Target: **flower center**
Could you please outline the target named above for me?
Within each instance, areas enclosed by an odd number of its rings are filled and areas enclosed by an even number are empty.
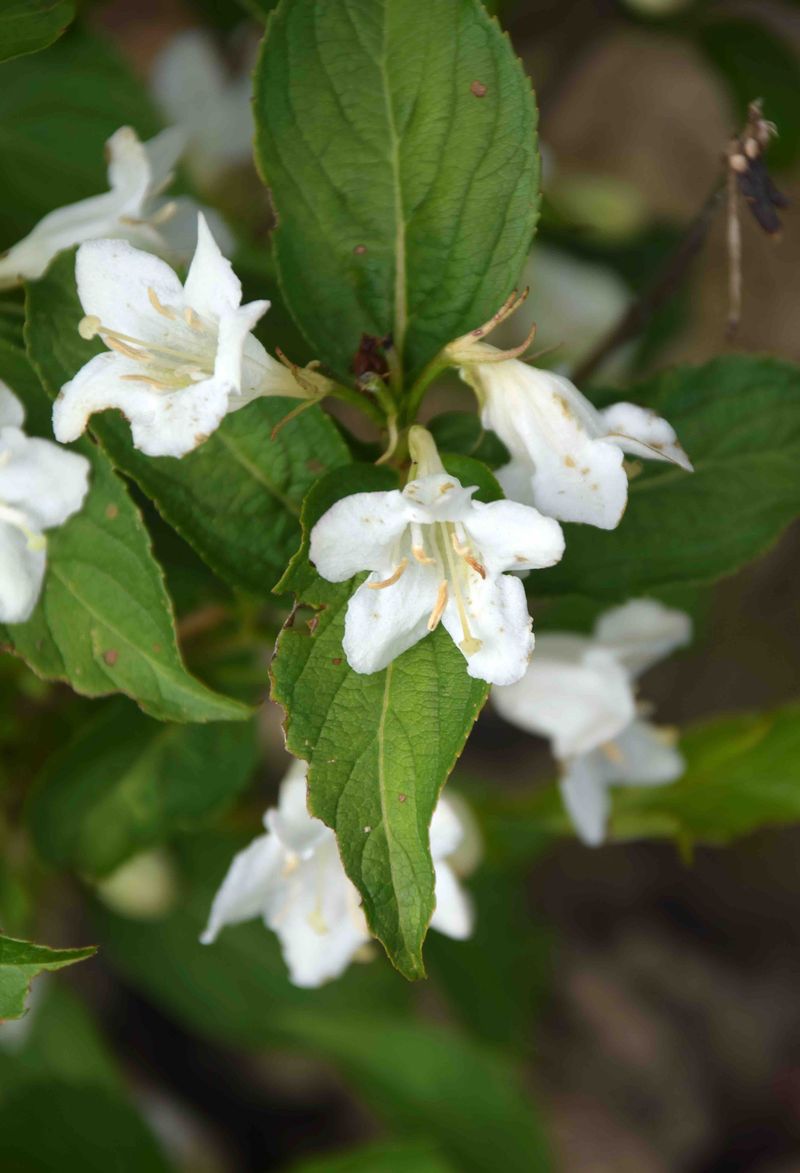
[[[132,373],[119,376],[123,381],[142,382],[157,391],[172,392],[208,378],[213,374],[217,347],[217,329],[189,306],[180,309],[162,304],[153,288],[149,286],[147,293],[153,310],[172,324],[169,341],[143,340],[106,327],[96,315],[86,315],[79,324],[79,333],[86,341],[99,336],[108,348],[142,365],[142,373]]]
[[[457,522],[435,522],[425,528],[431,530],[429,547],[426,547],[422,525],[416,522],[410,524],[411,554],[418,563],[436,568],[440,578],[436,600],[428,620],[428,630],[433,631],[439,624],[451,596],[455,605],[464,637],[458,646],[467,657],[481,649],[482,643],[471,631],[467,603],[473,583],[473,574],[485,580],[486,572],[462,525]],[[403,556],[390,577],[382,581],[368,584],[370,590],[384,589],[393,585],[401,578],[409,564],[408,556]]]

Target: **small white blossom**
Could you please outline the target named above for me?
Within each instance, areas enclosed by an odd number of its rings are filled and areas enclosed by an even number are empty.
[[[598,411],[566,377],[533,367],[520,359],[530,341],[506,353],[480,340],[521,303],[508,301],[493,321],[446,347],[445,356],[459,368],[460,375],[476,392],[484,425],[499,434],[513,459],[496,473],[506,495],[561,521],[582,522],[611,530],[619,523],[627,502],[628,480],[623,461],[623,452],[646,458],[670,461],[691,472],[692,467],[671,426],[649,409],[623,402]]]
[[[187,137],[186,159],[195,180],[202,185],[211,184],[224,175],[229,168],[251,160],[254,129],[251,98],[252,90],[251,72],[255,62],[253,52],[249,53],[240,73],[230,76],[212,38],[203,30],[191,29],[172,38],[156,59],[151,80],[154,94],[169,123],[178,126]]]
[[[207,927],[200,940],[207,945],[214,941],[223,927],[262,917],[266,926],[278,935],[292,983],[302,987],[317,987],[341,975],[356,955],[372,941],[357,891],[344,872],[333,831],[308,812],[306,804],[306,763],[294,762],[281,784],[277,808],[270,808],[264,816],[265,832],[235,857],[213,903]],[[462,844],[463,828],[453,806],[442,797],[437,806],[430,826],[430,845],[435,874],[435,910],[430,926],[451,937],[463,940],[471,934],[473,922],[472,907],[448,860]]]
[[[236,411],[262,395],[275,395],[311,398],[324,392],[327,381],[312,371],[294,371],[271,357],[250,331],[269,307],[267,300],[241,305],[241,285],[200,214],[197,248],[184,286],[166,262],[119,240],[91,241],[77,250],[76,271],[78,293],[86,316],[78,326],[84,339],[99,336],[110,350],[93,358],[63,387],[54,407],[53,422],[56,438],[67,443],[83,433],[92,413],[117,407],[130,421],[134,445],[149,456],[183,456],[207,439],[228,412]]]
[[[341,582],[366,569],[372,573],[354,592],[347,609],[343,647],[351,668],[366,675],[380,670],[442,623],[466,658],[470,676],[505,685],[521,678],[534,646],[524,587],[519,578],[505,573],[552,566],[563,556],[564,538],[557,523],[530,508],[506,500],[485,504],[472,499],[476,487],[464,487],[445,471],[429,433],[416,425],[410,431],[409,444],[417,472],[402,491],[360,493],[341,499],[315,524],[310,536],[310,560],[328,581]]]
[[[671,731],[658,728],[638,717],[634,682],[637,676],[681,645],[690,642],[692,624],[688,616],[650,599],[633,600],[600,616],[592,637],[549,632],[538,636],[536,654],[525,677],[513,686],[493,689],[493,704],[505,719],[523,729],[550,739],[553,753],[561,764],[561,794],[580,837],[592,846],[602,842],[610,807],[609,788],[613,785],[657,785],[673,781],[683,772],[684,764]]]
[[[0,256],[0,288],[41,277],[54,257],[61,251],[90,240],[102,238],[122,238],[155,253],[170,253],[176,245],[164,231],[174,221],[181,222],[187,213],[196,214],[196,204],[187,199],[166,202],[159,197],[171,180],[173,171],[184,145],[183,135],[175,129],[166,130],[144,144],[131,127],[121,127],[106,143],[109,191],[52,211],[37,224],[31,233]]]
[[[39,596],[46,568],[46,531],[62,524],[81,508],[88,489],[89,463],[83,456],[65,450],[47,440],[28,437],[22,430],[24,411],[21,404],[6,385],[0,382],[0,622],[12,624],[24,622],[30,617]]]

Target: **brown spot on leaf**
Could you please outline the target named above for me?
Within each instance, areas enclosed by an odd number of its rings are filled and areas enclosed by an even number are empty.
[[[307,621],[307,625],[310,633],[313,635],[319,623],[319,616],[315,615]]]
[[[486,85],[475,79],[470,86],[470,90],[473,95],[478,98],[482,98],[486,95],[487,91]]]
[[[109,502],[105,509],[105,517],[109,520],[115,520],[119,514],[119,509],[117,505]]]
[[[367,250],[366,246],[363,244],[357,244],[353,250],[354,254],[359,256],[365,254]]]
[[[341,665],[342,661],[342,657],[334,657],[331,662],[333,666],[337,666]]]
[[[103,660],[109,667],[113,667],[117,662],[119,655],[118,650],[110,649],[103,653]]]
[[[153,652],[158,655],[162,650],[162,645],[156,641],[153,645]]]
[[[406,802],[407,798],[408,797],[404,794],[399,794],[398,797],[398,801],[402,804]]]

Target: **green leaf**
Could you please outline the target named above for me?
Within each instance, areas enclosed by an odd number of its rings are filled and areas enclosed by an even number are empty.
[[[800,511],[800,367],[768,358],[736,356],[715,360],[703,366],[677,368],[643,387],[633,387],[624,398],[653,408],[674,426],[696,469],[691,475],[667,463],[645,462],[644,471],[630,483],[628,509],[614,534],[588,526],[566,525],[566,553],[561,563],[536,575],[535,593],[544,595],[571,593],[610,600],[624,600],[637,595],[715,581],[765,553]]]
[[[800,87],[800,59],[790,39],[782,39],[763,22],[744,19],[712,19],[699,25],[697,32],[697,42],[705,58],[718,73],[730,92],[737,118],[743,125],[749,103],[759,98],[763,99],[765,117],[775,122],[779,132],[770,147],[767,158],[768,165],[783,168],[793,165],[800,154],[800,115],[797,98]]]
[[[243,705],[213,692],[189,674],[179,655],[171,606],[140,515],[103,453],[85,440],[74,447],[92,463],[90,489],[81,511],[48,535],[48,569],[38,605],[29,621],[1,629],[3,638],[42,678],[67,681],[81,695],[99,696],[122,691],[155,718],[180,721],[244,720],[250,711]],[[30,369],[26,370],[18,354],[0,373],[24,401],[31,431],[42,414],[41,404],[45,397]],[[6,348],[0,346],[0,365],[9,356]]]
[[[57,970],[93,956],[96,951],[96,946],[58,950],[0,935],[0,1021],[22,1017],[25,1010],[25,1000],[32,980],[42,972]]]
[[[280,398],[260,400],[226,418],[219,429],[196,451],[180,459],[147,457],[133,449],[128,425],[114,412],[92,418],[91,428],[117,467],[134,479],[167,520],[223,579],[258,596],[268,594],[298,544],[300,507],[307,491],[320,475],[350,460],[346,446],[332,422],[318,407],[311,408],[272,435],[273,430],[296,406],[296,401]],[[83,313],[75,287],[73,251],[57,258],[43,279],[28,286],[26,335],[29,353],[51,397],[103,346],[89,346],[76,332]]]
[[[446,470],[460,481],[463,486],[468,487],[476,486],[475,499],[486,503],[503,499],[504,494],[494,475],[483,462],[470,456],[441,452],[441,458]]]
[[[530,87],[508,41],[476,0],[285,0],[271,18],[255,78],[256,156],[277,209],[276,253],[283,290],[290,310],[320,358],[346,379],[362,335],[391,336],[409,378],[413,378],[444,344],[489,318],[512,290],[530,245],[538,210],[538,167],[535,108]]]
[[[146,1126],[127,1101],[117,1093],[98,1086],[77,1087],[46,1080],[24,1084],[9,1095],[0,1108],[0,1166],[18,1173],[45,1173],[49,1170],[79,1170],[84,1173],[168,1173],[172,1169]]]
[[[336,1153],[305,1161],[292,1167],[291,1173],[454,1173],[454,1168],[431,1145],[422,1142],[418,1143],[375,1144],[342,1153]]]
[[[59,38],[74,18],[76,8],[72,0],[4,0],[0,7],[0,62],[31,53],[35,53],[47,47]]]
[[[477,414],[458,411],[451,411],[436,416],[426,424],[441,451],[474,457],[494,469],[508,462],[510,458],[509,453],[500,439],[493,433],[484,429]]]
[[[252,727],[224,724],[186,726],[162,724],[147,719],[126,702],[109,703],[79,735],[48,762],[28,805],[28,822],[41,857],[57,866],[96,876],[110,872],[130,856],[170,837],[176,830],[196,824],[225,807],[244,786],[254,766],[256,754]]]
[[[488,693],[488,686],[467,676],[462,654],[440,628],[378,673],[363,676],[349,668],[342,649],[344,615],[353,586],[325,584],[307,563],[307,537],[314,523],[336,499],[357,492],[385,488],[391,475],[384,470],[355,465],[327,476],[311,492],[303,511],[304,544],[278,588],[297,590],[304,602],[320,608],[312,624],[287,627],[279,638],[272,670],[273,698],[286,708],[287,749],[309,763],[309,808],[335,830],[345,870],[361,893],[369,926],[384,945],[393,963],[408,978],[424,977],[421,949],[434,907],[433,876],[427,833],[438,797]]]
[[[361,1018],[300,1021],[293,1015],[287,1029],[305,1041],[312,1051],[337,1063],[360,1086],[366,1099],[403,1135],[428,1135],[436,1139],[462,1173],[482,1173],[498,1167],[498,1143],[502,1144],[502,1173],[541,1173],[550,1167],[547,1146],[532,1103],[521,1087],[514,1067],[494,1051],[452,1031],[403,1021]]]
[[[715,718],[686,731],[680,743],[688,766],[680,781],[664,787],[617,791],[611,830],[616,838],[667,836],[686,843],[724,844],[761,828],[800,822],[800,705],[793,704],[772,712]]]
[[[122,125],[132,125],[143,138],[156,133],[160,126],[143,85],[132,77],[125,62],[106,40],[75,28],[45,54],[22,58],[3,65],[0,89],[0,137],[3,159],[3,182],[0,186],[0,248],[6,247],[28,232],[43,215],[55,208],[107,190],[104,142]]]

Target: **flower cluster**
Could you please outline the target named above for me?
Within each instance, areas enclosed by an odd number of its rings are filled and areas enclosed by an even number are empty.
[[[36,604],[45,574],[47,540],[44,532],[61,525],[81,508],[88,489],[89,463],[82,455],[66,451],[46,440],[27,436],[23,430],[24,412],[22,405],[6,385],[0,381],[0,622],[12,624],[21,623],[29,618]]]
[[[603,841],[610,805],[609,788],[614,785],[660,785],[679,778],[685,767],[671,730],[658,728],[642,717],[636,701],[635,682],[641,673],[691,639],[691,623],[687,614],[666,607],[654,600],[640,599],[604,613],[596,623],[592,637],[568,633],[544,633],[538,637],[537,653],[524,678],[512,685],[494,689],[491,697],[501,717],[526,731],[550,738],[553,753],[562,766],[560,783],[564,802],[582,840],[594,846]]]
[[[333,831],[308,812],[306,804],[306,763],[294,762],[281,783],[277,807],[268,809],[264,817],[265,833],[236,855],[214,900],[207,926],[200,940],[210,945],[224,927],[259,917],[278,936],[293,984],[303,987],[316,987],[341,975],[353,959],[363,954],[372,940],[356,889],[344,872]],[[436,906],[430,926],[452,938],[463,939],[471,935],[473,918],[471,905],[450,862],[462,843],[465,829],[453,805],[442,797],[434,813],[430,828],[430,847],[435,873]]]

